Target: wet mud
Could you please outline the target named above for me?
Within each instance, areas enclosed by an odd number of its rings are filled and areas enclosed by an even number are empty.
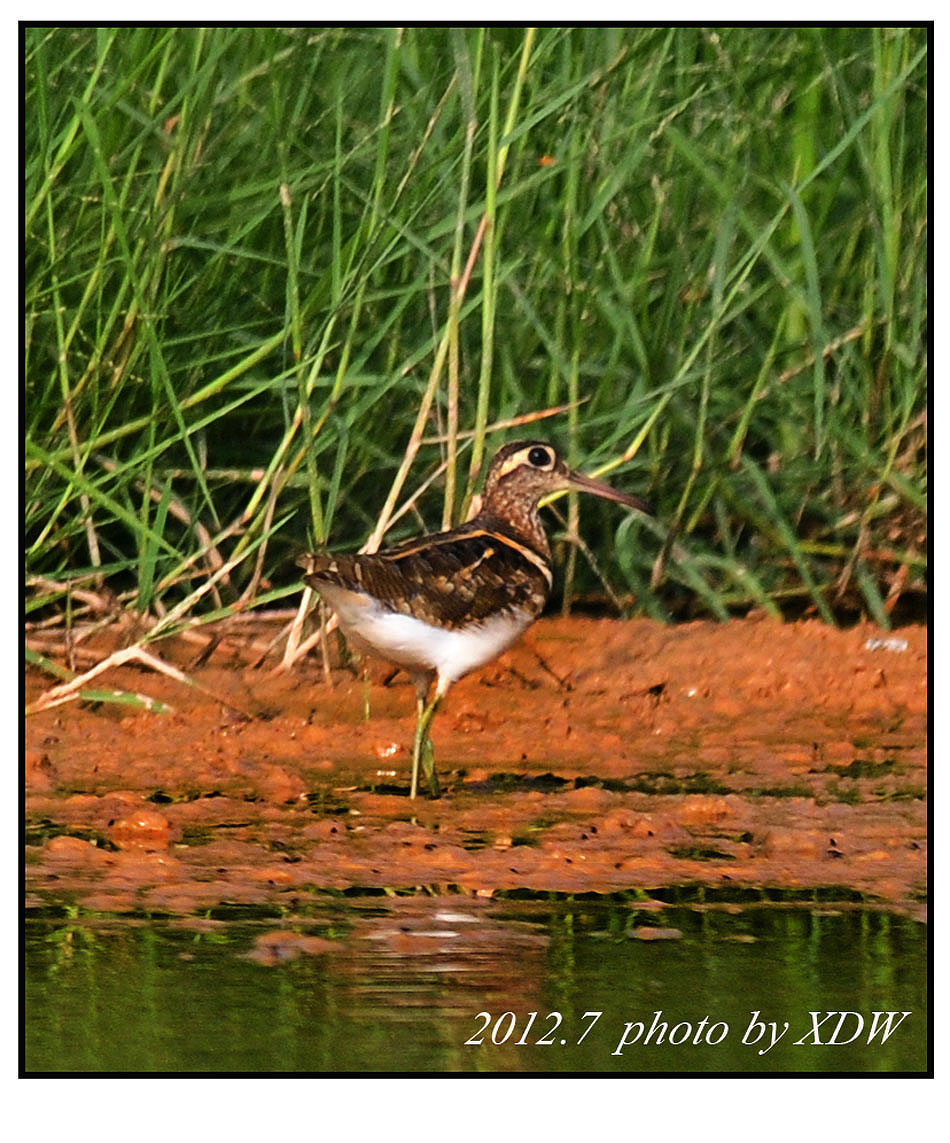
[[[866,624],[839,631],[810,620],[786,625],[763,619],[665,626],[646,620],[550,619],[541,620],[512,652],[453,687],[432,728],[443,798],[408,800],[409,754],[415,715],[414,691],[406,676],[373,664],[365,676],[335,665],[328,684],[316,657],[289,673],[251,664],[274,632],[225,631],[197,667],[195,642],[163,643],[160,654],[188,671],[200,690],[132,665],[113,671],[104,684],[156,697],[174,709],[166,714],[74,702],[27,718],[26,861],[28,908],[42,913],[67,907],[104,914],[196,917],[223,906],[286,907],[289,914],[319,891],[456,894],[476,897],[627,892],[646,910],[678,888],[727,901],[794,898],[854,901],[924,919],[927,888],[927,630],[916,625],[887,633]],[[279,930],[256,950],[262,959],[291,955]],[[27,673],[28,703],[50,685],[46,677]]]

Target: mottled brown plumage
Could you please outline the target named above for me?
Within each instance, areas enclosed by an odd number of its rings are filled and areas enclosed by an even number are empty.
[[[362,555],[315,554],[302,558],[305,582],[319,592],[337,615],[341,628],[360,649],[381,655],[406,668],[416,685],[419,713],[414,747],[411,797],[415,797],[421,759],[434,797],[439,793],[427,730],[439,702],[454,681],[506,650],[541,613],[553,583],[548,542],[538,514],[538,501],[552,492],[573,487],[648,512],[647,503],[568,469],[550,445],[535,440],[506,445],[496,453],[490,466],[477,515],[459,527],[402,544],[384,552]],[[437,681],[434,697],[427,706],[425,701],[434,675]]]
[[[387,608],[442,627],[457,629],[476,623],[501,610],[520,607],[539,615],[551,587],[545,556],[532,550],[503,520],[480,514],[474,521],[448,532],[422,538],[380,553],[369,555],[316,555],[308,557],[308,572],[304,581],[319,591],[335,585],[371,596]]]

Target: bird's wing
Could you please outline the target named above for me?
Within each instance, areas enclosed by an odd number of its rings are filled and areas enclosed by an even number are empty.
[[[479,518],[442,534],[425,536],[381,553],[360,556],[319,554],[308,557],[306,582],[319,591],[322,583],[333,583],[371,596],[390,609],[450,628],[480,621],[500,611],[517,610],[539,615],[550,591],[552,576],[547,560],[522,541]]]

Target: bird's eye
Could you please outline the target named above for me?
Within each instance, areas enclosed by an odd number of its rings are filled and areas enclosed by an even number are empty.
[[[548,467],[551,462],[550,452],[545,448],[538,446],[532,448],[528,454],[528,461],[532,466],[540,468]]]

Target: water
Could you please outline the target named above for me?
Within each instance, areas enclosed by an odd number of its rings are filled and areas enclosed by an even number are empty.
[[[30,1072],[602,1072],[919,1072],[927,1069],[927,929],[913,920],[861,908],[817,903],[811,907],[671,905],[656,914],[634,909],[629,900],[487,901],[465,897],[318,897],[292,917],[244,909],[217,909],[202,921],[68,916],[66,910],[36,910],[26,919],[26,1070]],[[332,952],[294,957],[293,936],[266,946],[256,942],[275,930],[324,938]]]

